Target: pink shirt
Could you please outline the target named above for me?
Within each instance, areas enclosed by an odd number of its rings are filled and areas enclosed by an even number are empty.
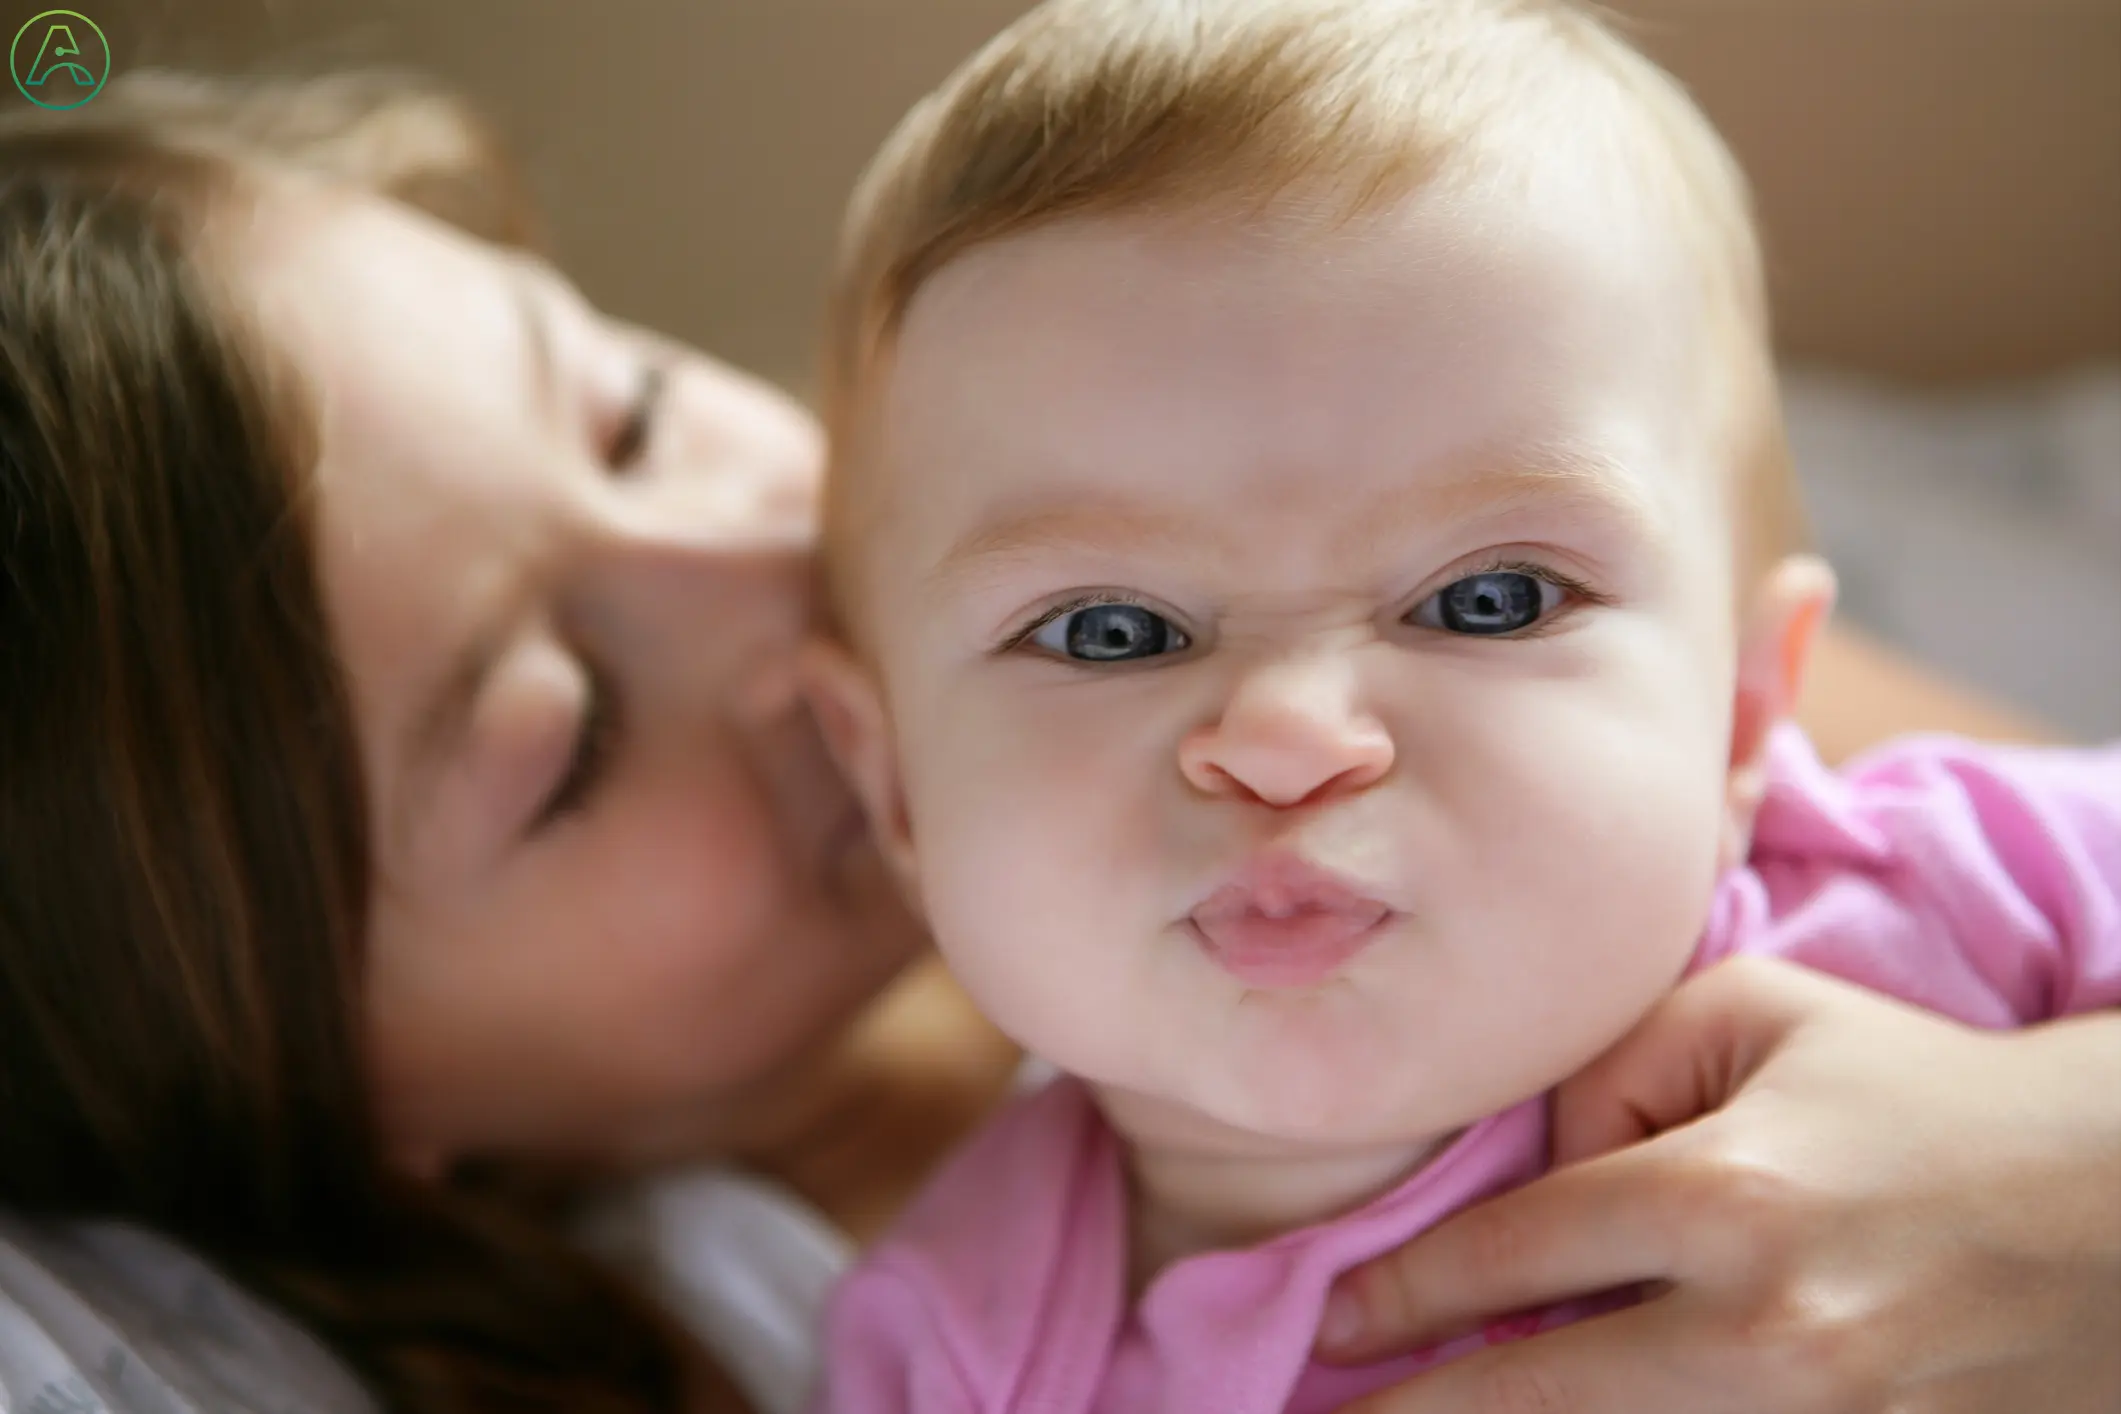
[[[1119,1147],[1081,1084],[1065,1078],[1017,1102],[969,1141],[837,1292],[828,1314],[826,1414],[1319,1414],[1469,1350],[1578,1318],[1593,1308],[1580,1304],[1493,1324],[1487,1331],[1411,1356],[1353,1369],[1317,1365],[1308,1358],[1328,1286],[1338,1273],[1401,1244],[1459,1208],[1535,1177],[1545,1166],[1546,1106],[1540,1097],[1476,1124],[1399,1187],[1351,1214],[1245,1250],[1205,1253],[1171,1265],[1129,1310],[1124,1295],[1126,1224]],[[1774,742],[1770,781],[1748,864],[1720,881],[1695,968],[1744,952],[1785,957],[1980,1027],[2001,1028],[2121,1004],[2121,745],[2086,753],[1981,748],[1942,739],[1915,740],[1868,758],[1842,777],[1828,772],[1793,728]]]

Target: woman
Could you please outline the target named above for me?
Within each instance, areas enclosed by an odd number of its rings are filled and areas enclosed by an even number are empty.
[[[136,77],[77,114],[0,129],[0,994],[0,1386],[24,1408],[237,1408],[617,1411],[740,1408],[732,1383],[646,1303],[541,1222],[522,1177],[617,1172],[695,1155],[750,1155],[857,1225],[872,1222],[1005,1079],[1009,1054],[935,992],[851,1026],[922,942],[886,885],[793,695],[786,667],[803,621],[816,434],[797,409],[714,363],[598,317],[529,248],[523,205],[490,140],[445,97],[366,79],[234,89]],[[1760,1164],[1804,1151],[1807,1128],[1931,1114],[1916,1160],[2026,1129],[1944,1087],[1934,1068],[2011,1065],[2053,1098],[2007,1168],[2018,1199],[2055,1218],[2007,1252],[2038,1293],[1952,1329],[1953,1352],[2069,1352],[2121,1261],[2095,1202],[2121,1121],[2077,1069],[2117,1028],[1993,1041],[1770,979],[1737,979],[1707,1023],[1683,1013],[1636,1043],[1709,1057],[1719,1037],[1755,1042],[1764,1079],[1695,1133],[1776,1140]],[[1996,1207],[1988,1170],[1940,1186],[1918,1161],[1878,1177],[1861,1166],[1823,1181],[1766,1244],[1626,1249],[1619,1280],[1674,1278],[1679,1286],[1655,1349],[1532,1341],[1621,1371],[1588,1407],[1674,1408],[1658,1354],[1716,1337],[1759,1360],[1783,1349],[1744,1301],[1798,1300],[1848,1214],[1920,1190],[1900,1243],[1863,1252],[1872,1287],[1929,1279],[1979,1272],[1960,1230]],[[1884,1381],[1939,1346],[1893,1306],[1834,1374],[1749,1373],[1754,1409],[1911,1408]],[[1699,1231],[1765,1213],[1761,1185],[1658,1159],[1656,1144],[1602,1200],[1608,1218],[1660,1210],[1674,1182],[1692,1184]],[[1727,1094],[1643,1095],[1623,1053],[1575,1107],[1586,1150],[1623,1134],[1615,1113],[1674,1122]],[[1390,1304],[1443,1265],[1353,1282],[1379,1341],[1464,1312]],[[1884,1039],[1928,1058],[1848,1100],[1819,1055]],[[1610,1260],[1556,1271],[1469,1227],[1513,1289],[1449,1288],[1469,1301],[1613,1274]],[[2103,1398],[2109,1371],[2052,1359],[2062,1398]],[[1482,1398],[1555,1398],[1505,1368]],[[1803,1098],[1763,1123],[1745,1107],[1764,1088]]]

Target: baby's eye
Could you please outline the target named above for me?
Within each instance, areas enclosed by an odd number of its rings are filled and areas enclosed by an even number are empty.
[[[1123,603],[1095,604],[1059,614],[1038,628],[1029,641],[1054,654],[1078,661],[1102,663],[1144,659],[1180,651],[1191,645],[1188,636],[1161,615],[1139,605]]]
[[[1411,618],[1420,626],[1457,634],[1479,636],[1501,636],[1523,631],[1559,606],[1563,591],[1557,584],[1532,574],[1513,570],[1500,570],[1471,575],[1451,583],[1417,607]]]

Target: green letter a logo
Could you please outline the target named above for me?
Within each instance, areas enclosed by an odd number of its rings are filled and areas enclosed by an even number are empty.
[[[53,73],[63,70],[69,72],[75,83],[84,88],[96,87],[96,80],[83,65],[69,61],[81,54],[68,23],[55,22],[48,26],[42,44],[25,80],[27,86],[40,88]]]

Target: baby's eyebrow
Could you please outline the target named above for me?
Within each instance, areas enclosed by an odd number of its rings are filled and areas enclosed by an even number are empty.
[[[935,583],[954,585],[995,573],[1012,561],[1036,554],[1076,553],[1134,558],[1187,556],[1200,553],[1199,527],[1128,497],[1075,492],[1064,502],[1035,504],[976,527],[953,544],[938,561],[930,577]]]
[[[1379,542],[1401,539],[1412,527],[1470,520],[1500,520],[1520,512],[1556,512],[1588,516],[1636,537],[1648,536],[1667,520],[1664,509],[1652,498],[1641,477],[1622,460],[1603,451],[1577,447],[1544,447],[1470,458],[1465,470],[1421,490],[1393,497],[1360,519],[1359,543],[1345,547],[1351,555]]]
[[[1467,469],[1427,487],[1398,491],[1353,520],[1356,528],[1343,552],[1355,559],[1437,523],[1505,519],[1518,512],[1552,512],[1589,517],[1633,537],[1647,537],[1666,519],[1638,477],[1620,460],[1601,451],[1571,447],[1484,455],[1468,460]],[[1011,562],[1037,555],[1056,554],[1173,560],[1210,554],[1199,524],[1130,496],[1078,490],[1061,500],[1035,502],[978,526],[952,544],[927,577],[932,585],[951,591],[1004,571]]]

